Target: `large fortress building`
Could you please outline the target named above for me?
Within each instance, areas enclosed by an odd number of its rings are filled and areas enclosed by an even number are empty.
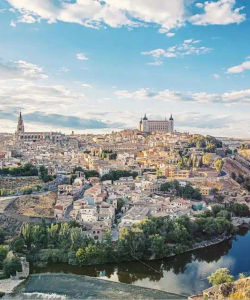
[[[21,113],[21,111],[18,119],[17,130],[15,134],[16,140],[26,142],[46,141],[57,142],[59,142],[65,139],[65,135],[61,133],[57,132],[25,132],[24,127],[24,121]]]
[[[148,120],[146,113],[145,115],[140,121],[139,126],[139,130],[146,133],[150,133],[154,131],[159,131],[163,132],[170,133],[174,131],[174,120],[172,116],[172,113],[171,115],[169,119],[170,120]]]

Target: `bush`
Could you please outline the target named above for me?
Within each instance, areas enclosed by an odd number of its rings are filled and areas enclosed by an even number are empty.
[[[7,255],[8,251],[7,247],[3,245],[0,245],[0,265],[2,268],[2,264]]]
[[[21,237],[15,237],[15,239],[14,237],[10,243],[10,248],[12,251],[22,253],[25,248],[25,243],[23,238]]]
[[[14,255],[13,255],[10,257],[7,256],[3,262],[3,272],[6,277],[10,277],[10,275],[16,275],[16,271],[20,272],[22,269],[20,258]]]
[[[229,284],[230,283],[234,281],[234,277],[231,275],[230,274],[228,269],[226,268],[220,268],[215,272],[211,274],[211,275],[207,277],[208,281],[214,286],[215,285],[217,285],[225,283]]]

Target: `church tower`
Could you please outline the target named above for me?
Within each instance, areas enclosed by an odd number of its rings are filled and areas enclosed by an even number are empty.
[[[174,120],[172,114],[171,115],[169,119],[170,125],[170,132],[173,132],[174,130]]]
[[[22,117],[21,110],[20,113],[17,126],[17,135],[21,135],[19,134],[24,133],[24,122]]]

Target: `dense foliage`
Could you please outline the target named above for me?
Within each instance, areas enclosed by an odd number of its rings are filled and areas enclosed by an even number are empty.
[[[248,176],[249,177],[244,177],[244,176],[240,174],[237,176],[233,171],[231,174],[231,178],[236,181],[241,185],[248,191],[250,191],[250,177]]]
[[[186,184],[183,188],[177,180],[174,181],[168,182],[162,184],[160,188],[161,191],[164,192],[173,192],[174,195],[179,197],[183,197],[185,199],[201,200],[201,194],[199,189],[195,188],[193,188],[190,184]]]
[[[101,178],[102,181],[109,180],[115,181],[122,177],[128,177],[132,176],[133,178],[137,177],[138,173],[136,172],[132,172],[124,170],[114,170],[112,171],[111,171],[107,174],[103,175]]]
[[[49,175],[48,174],[48,169],[43,166],[42,165],[39,169],[35,166],[30,163],[27,163],[27,164],[16,167],[4,168],[0,169],[0,175],[5,176],[16,176],[14,177],[22,176],[26,177],[27,176],[38,176],[39,174],[39,178],[45,182],[47,182],[53,180],[53,176]]]
[[[43,179],[43,182],[48,182],[53,180],[53,176],[52,175],[48,175],[48,169],[43,166],[42,165],[39,169],[39,177],[42,181]]]
[[[226,268],[220,268],[215,272],[213,273],[207,278],[210,283],[214,286],[215,285],[226,283],[230,283],[234,281],[234,277],[231,275],[230,274],[228,269]]]
[[[26,164],[21,166],[16,167],[4,168],[0,169],[0,175],[7,176],[5,175],[16,176],[38,176],[38,169],[33,165],[29,163]]]
[[[100,153],[100,157],[101,159],[116,160],[117,156],[117,153],[115,153],[111,150],[104,150]]]
[[[73,175],[77,172],[82,172],[86,178],[87,179],[91,177],[100,177],[100,174],[95,170],[86,170],[79,166],[77,167],[75,167],[73,171]]]
[[[215,152],[216,148],[221,148],[222,146],[222,142],[214,137],[207,135],[208,136],[197,135],[189,139],[189,147],[203,148],[207,152]]]
[[[9,253],[5,259],[4,258],[3,265],[3,272],[6,277],[10,277],[10,275],[16,275],[16,271],[20,272],[22,269],[21,262],[19,257],[10,253]]]
[[[111,235],[108,231],[102,241],[95,241],[87,236],[85,232],[79,227],[65,223],[60,224],[42,225],[31,226],[27,224],[22,227],[20,236],[13,241],[10,246],[13,251],[27,253],[30,260],[47,263],[50,262],[66,262],[70,264],[93,264],[126,261],[137,259],[141,259],[162,258],[172,254],[179,254],[194,246],[194,243],[208,240],[223,234],[227,235],[233,232],[234,228],[229,220],[223,217],[199,216],[192,222],[186,215],[174,220],[169,218],[152,218],[138,223],[129,228],[123,228],[120,232],[118,242],[112,242]]]

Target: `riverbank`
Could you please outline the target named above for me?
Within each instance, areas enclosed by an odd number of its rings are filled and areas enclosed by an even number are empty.
[[[236,278],[240,273],[244,273],[246,276],[250,276],[250,263],[249,259],[250,236],[250,232],[245,229],[241,229],[237,235],[233,238],[208,247],[199,249],[168,258],[148,261],[144,264],[138,261],[134,261],[93,265],[78,266],[65,263],[51,263],[46,266],[31,266],[31,274],[37,274],[49,272],[54,274],[59,273],[80,275],[84,275],[112,281],[125,283],[134,285],[162,290],[169,292],[186,295],[188,296],[200,293],[209,287],[209,283],[206,279],[211,273],[216,271],[218,268],[227,267]]]

